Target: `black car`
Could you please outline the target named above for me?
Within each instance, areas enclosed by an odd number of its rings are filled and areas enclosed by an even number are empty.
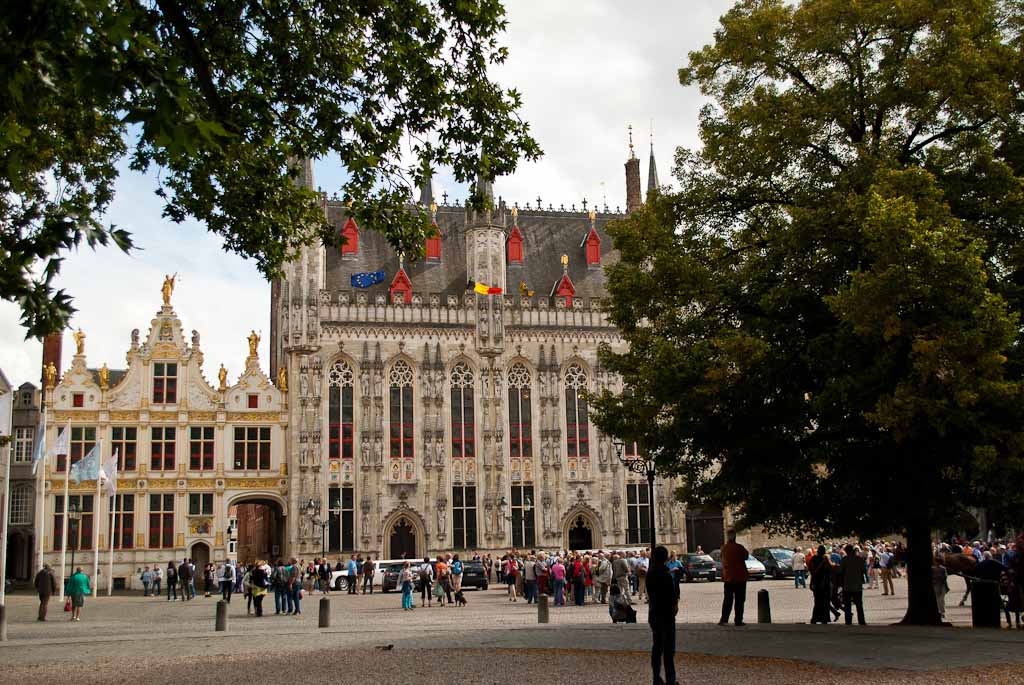
[[[792,561],[794,553],[792,550],[781,548],[770,548],[765,547],[754,549],[750,554],[765,566],[766,574],[771,577],[777,579],[781,579],[794,576]]]
[[[391,590],[397,590],[399,587],[399,578],[405,562],[389,564],[382,569],[382,592],[387,592]],[[415,566],[413,569],[415,577]]]
[[[481,590],[488,590],[488,580],[484,566],[482,561],[468,561],[463,563],[463,569],[462,588],[475,588]]]
[[[683,577],[686,582],[691,582],[695,579],[699,579],[704,578],[713,582],[716,578],[716,570],[715,563],[711,556],[703,554],[685,554],[682,560],[683,566]]]

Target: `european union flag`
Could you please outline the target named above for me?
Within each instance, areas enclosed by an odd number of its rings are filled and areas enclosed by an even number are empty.
[[[383,282],[385,278],[384,270],[383,271],[369,272],[356,273],[351,276],[351,286],[355,288],[368,288],[372,286]]]

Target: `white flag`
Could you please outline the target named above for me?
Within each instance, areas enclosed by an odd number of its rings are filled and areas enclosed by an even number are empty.
[[[111,456],[103,465],[101,469],[102,478],[105,478],[105,488],[107,496],[112,496],[116,495],[117,489],[117,470],[118,452],[116,449]]]
[[[56,442],[46,451],[46,456],[55,456],[59,455],[66,456],[70,453],[70,437],[68,428],[60,429]]]
[[[43,410],[41,422],[38,429],[38,433],[33,456],[32,467],[33,475],[35,475],[39,465],[46,455],[45,444],[46,422],[46,414]]]

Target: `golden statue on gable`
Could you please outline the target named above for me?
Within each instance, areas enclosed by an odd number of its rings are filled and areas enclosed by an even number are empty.
[[[73,333],[73,337],[76,345],[76,355],[84,355],[84,347],[86,335],[81,329],[79,329]]]
[[[249,351],[249,357],[258,357],[258,351],[257,351],[260,340],[260,336],[253,330],[248,337]]]
[[[218,372],[219,388],[217,388],[221,391],[227,390],[227,370],[222,363]]]
[[[55,387],[57,376],[57,370],[52,361],[45,366],[44,375],[46,388],[51,389]]]
[[[278,387],[281,392],[287,392],[287,373],[286,368],[282,366],[279,370],[278,375]]]
[[[170,306],[171,297],[174,291],[177,274],[172,275],[166,275],[161,290],[163,302],[164,306]]]
[[[109,385],[109,371],[108,367],[105,362],[99,370],[99,384],[101,389],[104,390],[108,389]]]

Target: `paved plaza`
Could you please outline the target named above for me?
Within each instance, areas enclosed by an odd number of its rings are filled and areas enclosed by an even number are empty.
[[[35,622],[36,601],[30,594],[9,595],[9,642],[0,645],[0,682],[49,679],[71,672],[78,682],[208,682],[254,678],[325,679],[343,673],[377,678],[472,677],[478,683],[583,682],[591,674],[621,675],[623,682],[645,682],[649,671],[644,653],[649,644],[644,605],[640,605],[640,625],[611,625],[604,606],[552,608],[550,625],[538,625],[536,608],[521,601],[510,604],[501,588],[467,593],[468,607],[421,608],[403,613],[398,593],[352,596],[334,593],[330,596],[331,628],[317,628],[319,594],[304,601],[301,617],[273,616],[273,595],[268,596],[269,615],[261,619],[246,616],[244,598],[236,594],[230,606],[228,632],[214,632],[215,599],[199,596],[188,604],[126,594],[87,600],[82,623],[69,623],[55,598],[48,623]],[[958,628],[930,629],[891,627],[905,609],[905,582],[897,582],[897,597],[884,597],[877,591],[866,591],[867,627],[809,626],[810,592],[793,589],[790,581],[762,581],[748,584],[748,627],[717,627],[722,583],[683,584],[678,659],[685,681],[730,682],[756,677],[757,682],[859,682],[863,668],[895,669],[886,682],[962,682],[972,664],[986,664],[992,677],[984,682],[1024,682],[1024,631],[969,630],[970,608],[951,607],[946,614]],[[756,626],[756,591],[769,589],[774,624]],[[950,605],[958,602],[963,582],[954,577]]]

